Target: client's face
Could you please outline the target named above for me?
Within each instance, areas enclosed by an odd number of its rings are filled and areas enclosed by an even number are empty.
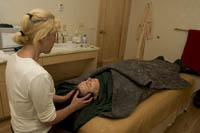
[[[80,90],[80,95],[83,96],[84,96],[89,93],[93,93],[94,95],[94,99],[96,99],[98,95],[100,84],[99,85],[99,80],[96,78],[89,78],[85,81],[83,81],[77,86]]]

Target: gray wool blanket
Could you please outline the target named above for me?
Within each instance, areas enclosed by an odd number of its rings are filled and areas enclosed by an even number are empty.
[[[113,82],[112,108],[112,112],[103,112],[99,115],[101,116],[113,118],[123,118],[129,116],[133,111],[136,106],[142,101],[148,97],[154,92],[159,90],[168,89],[179,89],[192,86],[179,76],[179,66],[163,60],[156,59],[148,61],[137,60],[131,59],[133,60],[128,60],[122,61],[102,67],[87,73],[79,77],[74,79],[68,80],[66,82],[74,84],[77,84],[86,79],[104,71],[109,70],[112,72]]]

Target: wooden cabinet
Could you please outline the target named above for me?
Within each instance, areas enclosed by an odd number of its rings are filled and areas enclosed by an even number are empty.
[[[0,118],[3,118],[9,116],[9,111],[10,113],[9,109],[9,106],[7,98],[7,94],[5,82],[5,72],[6,64],[4,63],[2,64],[0,64]]]
[[[2,100],[1,95],[1,91],[0,94],[0,119],[3,118],[3,110],[2,101],[1,98]]]
[[[8,117],[10,115],[10,111],[9,107],[8,98],[6,87],[5,82],[1,82],[3,83],[0,83],[0,90],[2,107],[3,116],[1,117]]]
[[[5,82],[5,71],[6,65],[7,64],[3,63],[1,64],[0,65],[0,82]]]
[[[58,81],[75,77],[80,75],[88,71],[95,69],[97,66],[97,62],[98,50],[89,50],[91,51],[86,51],[74,53],[70,53],[59,55],[52,55],[40,57],[39,61],[37,62],[40,64],[51,74],[54,80],[54,81]],[[1,63],[0,66],[0,119],[6,117],[10,115],[9,105],[8,100],[6,87],[5,80],[5,73],[6,63]]]
[[[91,52],[74,53],[65,55],[61,55],[45,57],[43,59],[43,65],[46,70],[51,74],[54,80],[54,81],[58,81],[67,79],[75,77],[80,75],[88,71],[95,69],[97,66],[97,60],[98,52],[96,51],[89,51]]]

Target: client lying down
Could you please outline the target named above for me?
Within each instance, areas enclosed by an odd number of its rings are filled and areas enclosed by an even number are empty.
[[[59,95],[63,95],[74,89],[78,88],[81,96],[83,96],[89,93],[93,94],[94,99],[92,103],[77,112],[71,117],[73,119],[67,118],[69,119],[63,121],[61,125],[64,127],[73,127],[72,131],[76,131],[84,124],[95,116],[99,116],[113,118],[124,118],[130,115],[133,111],[136,106],[145,99],[157,91],[167,89],[179,89],[191,86],[191,85],[179,76],[179,66],[163,60],[156,59],[149,61],[129,60],[123,61],[108,65],[104,67],[98,68],[77,78],[65,81],[57,86],[56,87],[56,93]]]
[[[79,89],[80,95],[81,97],[82,95],[82,97],[87,95],[89,93],[93,94],[93,99],[96,100],[98,96],[100,84],[98,79],[96,78],[89,78],[85,81],[83,81],[79,84],[78,84],[77,88]]]

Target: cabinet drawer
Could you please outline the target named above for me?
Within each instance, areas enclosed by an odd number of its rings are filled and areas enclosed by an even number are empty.
[[[89,51],[91,52],[86,52],[74,53],[63,55],[59,55],[53,56],[43,57],[42,64],[43,62],[43,66],[49,65],[62,63],[71,62],[82,60],[92,59],[97,58],[97,53],[98,55],[97,51]]]
[[[4,64],[0,64],[0,82],[4,82],[5,80],[5,73],[6,63],[2,63]]]
[[[3,112],[3,116],[5,117],[10,115],[10,112],[8,98],[7,91],[5,83],[0,82],[0,88],[1,100]]]

